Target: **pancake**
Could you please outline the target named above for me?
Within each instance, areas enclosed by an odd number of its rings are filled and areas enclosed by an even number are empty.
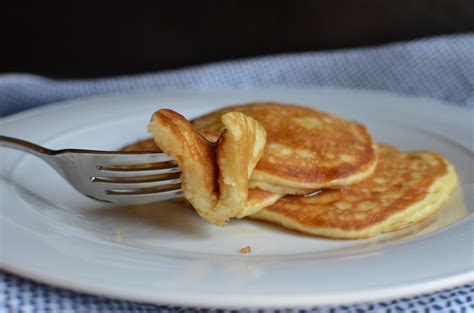
[[[161,151],[161,150],[156,144],[153,138],[149,138],[141,140],[140,140],[125,146],[120,149],[122,151],[127,151],[131,152],[138,151]]]
[[[184,196],[196,210],[199,215],[210,222],[219,225],[224,225],[230,218],[243,217],[277,201],[281,196],[270,192],[258,191],[249,192],[249,178],[263,153],[266,140],[266,133],[264,128],[254,119],[238,112],[230,112],[221,116],[221,121],[224,126],[216,142],[212,142],[205,138],[192,124],[179,114],[171,110],[163,109],[154,113],[149,125],[149,130],[153,135],[155,143],[167,154],[176,159],[181,171],[182,188]],[[216,132],[212,131],[206,132],[209,138],[216,139]]]
[[[267,142],[263,155],[251,176],[250,186],[272,192],[287,194],[302,194],[322,188],[337,188],[359,182],[369,176],[374,170],[377,160],[376,154],[371,137],[365,127],[359,124],[341,119],[329,114],[321,112],[308,108],[295,105],[271,103],[252,103],[250,104],[228,107],[196,119],[191,122],[200,130],[220,133],[224,127],[220,117],[229,112],[240,112],[257,120],[265,129],[267,133]]]
[[[288,196],[254,214],[251,218],[269,221],[309,234],[333,238],[362,238],[374,236],[383,232],[392,231],[400,229],[421,221],[435,212],[444,201],[448,199],[457,182],[457,176],[453,166],[450,162],[434,152],[401,152],[395,148],[379,144],[377,148],[379,157],[377,168],[371,176],[362,182],[339,190],[323,190],[317,195],[305,197],[301,196]]]

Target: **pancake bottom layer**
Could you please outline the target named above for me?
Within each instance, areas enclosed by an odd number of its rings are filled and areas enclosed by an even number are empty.
[[[435,212],[449,197],[457,182],[457,176],[453,165],[441,156],[433,152],[402,152],[392,147],[384,145],[378,145],[379,162],[373,175],[360,183],[337,190],[324,190],[317,195],[308,197],[298,196],[286,196],[274,204],[263,209],[250,217],[256,219],[264,220],[279,224],[285,227],[309,234],[332,238],[362,238],[374,236],[384,232],[397,230],[421,221]]]

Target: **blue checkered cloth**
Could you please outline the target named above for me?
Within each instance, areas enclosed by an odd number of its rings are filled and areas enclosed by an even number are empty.
[[[68,80],[56,80],[34,75],[13,73],[0,75],[0,117],[41,105],[62,100],[93,95],[156,90],[186,89],[246,88],[279,86],[294,87],[326,86],[382,90],[417,96],[432,97],[448,101],[456,105],[474,108],[474,33],[454,36],[445,36],[367,48],[362,48],[330,52],[314,52],[287,54],[211,64],[178,70],[102,79]],[[201,309],[151,305],[111,299],[73,292],[37,283],[6,273],[0,273],[0,312],[118,312],[122,313],[151,312],[232,312],[220,309]],[[289,312],[331,312],[335,313],[396,312],[474,312],[474,283],[451,289],[413,297],[380,302],[334,307],[315,308],[311,310],[281,310]]]

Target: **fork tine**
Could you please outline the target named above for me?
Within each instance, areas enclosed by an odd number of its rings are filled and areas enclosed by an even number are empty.
[[[151,167],[147,168],[137,169],[123,169],[103,168],[99,168],[97,174],[98,176],[106,178],[133,177],[147,176],[179,173],[182,171],[178,166],[174,165],[172,167],[160,168],[155,169]]]
[[[158,179],[152,180],[147,179],[141,180],[123,179],[106,179],[99,177],[92,177],[92,183],[98,187],[103,187],[107,191],[131,191],[149,188],[163,187],[162,189],[169,185],[177,185],[181,184],[181,178],[161,179],[163,180]]]
[[[95,154],[91,155],[94,159],[95,164],[101,168],[106,167],[136,165],[174,161],[174,159],[167,155],[163,153],[159,152],[135,153],[125,152],[119,153],[107,153]]]
[[[182,195],[182,189],[174,189],[172,190],[156,192],[150,192],[140,193],[138,192],[134,194],[126,193],[117,193],[113,192],[106,195],[107,199],[111,202],[119,204],[143,204],[156,202],[168,200],[183,196]]]

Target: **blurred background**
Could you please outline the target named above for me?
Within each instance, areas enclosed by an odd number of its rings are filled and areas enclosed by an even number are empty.
[[[435,35],[474,31],[474,0],[438,0],[394,1],[361,0],[357,1],[307,1],[179,1],[99,1],[86,3],[81,1],[64,1],[55,3],[40,1],[28,5],[18,1],[6,1],[1,4],[0,33],[0,72],[29,72],[55,77],[78,78],[111,76],[171,69],[217,61],[289,52],[328,50],[373,45]]]

